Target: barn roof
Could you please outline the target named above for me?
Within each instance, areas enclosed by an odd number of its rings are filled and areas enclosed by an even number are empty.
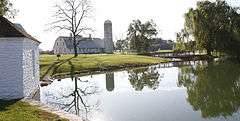
[[[78,47],[81,48],[93,48],[91,49],[98,48],[99,49],[104,48],[104,41],[102,39],[98,38],[90,38],[92,39],[88,38],[84,38],[83,40],[79,40],[79,44]]]
[[[78,47],[78,48],[82,48],[97,49],[103,49],[104,47],[104,40],[103,40],[99,38],[93,38],[77,37],[76,40],[78,44],[79,42]],[[63,39],[66,44],[67,48],[70,49],[74,48],[73,45],[73,43],[70,37],[60,37],[58,38]]]
[[[0,16],[0,37],[25,37],[30,39],[36,42],[40,43],[42,43],[30,35],[23,29],[19,28],[19,25],[16,25],[11,22],[7,19],[2,16]]]

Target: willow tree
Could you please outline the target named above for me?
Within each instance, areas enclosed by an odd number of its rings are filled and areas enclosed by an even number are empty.
[[[50,24],[52,25],[51,29],[58,29],[60,32],[61,30],[70,32],[72,34],[72,38],[70,38],[74,41],[72,42],[75,56],[76,58],[78,55],[77,49],[78,47],[77,36],[81,35],[83,32],[88,31],[92,31],[92,29],[88,26],[86,24],[91,17],[92,11],[93,10],[91,4],[89,0],[64,0],[64,4],[58,5],[55,6],[56,10],[56,14],[54,16],[56,20]]]
[[[240,28],[237,26],[239,23],[239,16],[240,16],[237,12],[237,9],[229,5],[224,1],[218,0],[215,2],[205,1],[201,1],[197,3],[197,8],[195,9],[191,8],[185,15],[185,28],[194,38],[198,47],[198,49],[202,49],[206,50],[208,55],[211,55],[211,52],[215,50],[225,52],[232,52],[233,47],[237,48],[239,41],[237,36],[238,36]],[[233,50],[237,52],[238,49]]]
[[[181,31],[176,34],[176,39],[177,43],[176,41],[176,47],[177,51],[184,51],[188,50],[188,46],[187,45],[189,41],[189,35],[185,29],[182,29]]]

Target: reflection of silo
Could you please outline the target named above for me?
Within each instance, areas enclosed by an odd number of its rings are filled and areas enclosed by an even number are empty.
[[[114,47],[113,39],[112,34],[112,22],[110,20],[106,20],[104,23],[104,38],[105,52],[108,53],[113,53]]]
[[[106,89],[109,91],[113,91],[114,89],[114,73],[107,73],[106,76]]]

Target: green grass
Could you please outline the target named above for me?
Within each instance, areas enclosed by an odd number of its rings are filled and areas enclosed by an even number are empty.
[[[150,57],[135,55],[131,55],[111,54],[99,54],[95,55],[79,55],[78,57],[74,58],[73,59],[73,55],[64,55],[59,59],[61,60],[57,60],[57,57],[54,55],[41,55],[40,58],[40,66],[41,72],[40,74],[42,78],[45,75],[55,76],[58,75],[68,75],[72,72],[82,73],[86,73],[98,71],[102,71],[119,69],[126,68],[136,67],[152,65],[164,62],[168,62],[168,60],[164,60],[159,58]]]
[[[66,119],[62,119],[57,116],[57,115],[43,111],[39,109],[35,106],[30,106],[28,103],[20,101],[1,101],[0,99],[0,121],[69,121]]]

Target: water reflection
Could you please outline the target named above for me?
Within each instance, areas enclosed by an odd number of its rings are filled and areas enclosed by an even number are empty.
[[[110,92],[114,90],[114,73],[112,72],[110,73],[106,73],[106,87],[107,91],[111,91]]]
[[[129,80],[131,84],[136,91],[140,91],[145,87],[147,87],[154,90],[158,88],[160,82],[159,78],[160,76],[159,72],[158,72],[156,67],[151,67],[147,68],[139,68],[128,71],[129,75]]]
[[[64,90],[60,90],[54,91],[50,90],[47,94],[45,91],[45,97],[49,97],[46,99],[44,99],[46,103],[59,108],[68,112],[71,112],[79,116],[83,117],[83,120],[88,120],[88,114],[92,112],[90,111],[97,110],[98,110],[99,102],[98,100],[92,101],[91,102],[89,101],[88,100],[89,97],[96,94],[97,93],[99,93],[98,87],[93,84],[87,80],[81,80],[80,77],[76,76],[75,70],[74,66],[71,61],[66,62],[69,64],[71,69],[70,76],[73,83],[72,84],[70,88],[65,88]],[[58,79],[57,81],[60,83],[65,80]]]
[[[105,74],[99,74],[80,77],[76,75],[74,66],[69,60],[68,63],[71,68],[70,78],[59,80],[55,80],[52,84],[42,88],[41,96],[42,102],[46,103],[82,117],[86,119],[92,119],[91,121],[103,120],[104,121],[188,121],[239,121],[240,117],[239,106],[240,108],[240,65],[232,62],[207,62],[203,61],[195,62],[184,62],[177,65],[181,67],[173,67],[177,64],[166,64],[159,66],[153,66],[145,68],[139,68],[126,71],[116,72],[109,72]],[[224,120],[222,117],[228,118]]]
[[[88,83],[88,81],[83,81],[79,79],[81,78],[75,77],[73,78],[74,84],[75,84],[74,89],[72,93],[66,96],[63,96],[63,98],[72,98],[72,102],[70,102],[70,103],[66,105],[67,111],[72,110],[74,108],[76,115],[80,115],[83,112],[85,112],[85,117],[87,120],[88,116],[89,111],[90,112],[98,106],[98,102],[97,102],[94,104],[88,104],[87,99],[84,99],[84,97],[86,97],[90,95],[95,95],[93,94],[97,93],[97,87],[93,86],[80,87],[78,84],[78,80],[80,82]]]
[[[188,96],[187,101],[192,105],[193,109],[201,111],[202,117],[207,118],[212,118],[221,116],[225,117],[231,116],[239,110],[240,104],[240,65],[233,62],[228,61],[226,62],[219,62],[215,63],[211,62],[207,63],[208,62],[198,62],[195,66],[185,67],[180,68],[179,77],[179,85],[187,88],[187,92]]]

